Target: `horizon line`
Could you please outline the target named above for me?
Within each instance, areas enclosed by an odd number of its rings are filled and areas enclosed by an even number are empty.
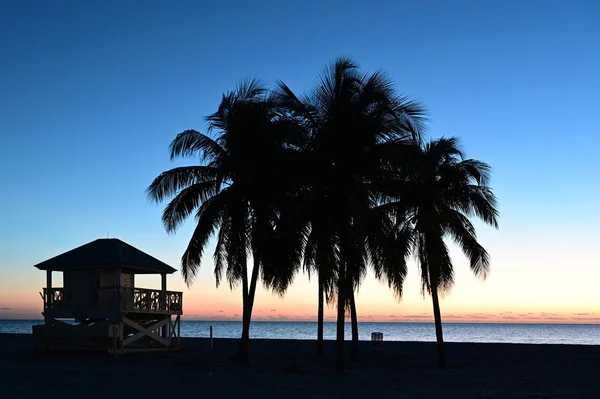
[[[493,321],[473,320],[471,321],[456,321],[442,322],[442,324],[500,324],[513,325],[517,324],[524,325],[587,325],[589,326],[600,325],[600,322],[574,322],[551,321],[549,322],[533,321],[529,322],[511,321]],[[402,324],[434,324],[434,320],[430,321],[358,321],[359,324],[363,323]],[[296,320],[253,320],[250,322],[263,323],[318,323],[314,320],[306,320],[298,319]],[[225,319],[221,320],[217,319],[209,319],[193,318],[187,319],[182,316],[182,321],[205,322],[221,322],[242,323],[242,320],[232,319]],[[0,321],[27,321],[44,322],[44,319],[16,318],[0,318]],[[324,323],[338,323],[334,320],[332,321],[324,321]],[[349,321],[345,321],[345,323],[352,323]]]

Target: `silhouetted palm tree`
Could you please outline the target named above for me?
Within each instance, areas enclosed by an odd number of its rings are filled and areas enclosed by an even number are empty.
[[[378,211],[387,212],[391,219],[386,232],[382,232],[377,239],[389,246],[396,242],[396,259],[414,254],[420,266],[422,290],[432,296],[437,342],[437,367],[444,368],[446,362],[444,350],[439,295],[450,290],[454,282],[453,265],[444,239],[447,235],[458,245],[469,259],[471,269],[476,276],[485,278],[489,271],[489,255],[477,240],[475,228],[468,219],[473,215],[494,227],[498,228],[496,199],[489,185],[489,166],[482,162],[464,158],[456,138],[442,138],[428,143],[423,147],[415,146],[415,152],[404,165],[404,175],[396,181],[395,189],[400,201],[392,201],[381,206]],[[380,268],[377,272],[380,277],[389,273],[390,281],[401,281],[406,273],[406,263],[398,261],[399,269],[392,267]],[[401,294],[401,285],[394,284],[396,292]]]
[[[382,73],[360,74],[354,62],[346,58],[341,58],[328,68],[309,95],[299,98],[283,82],[278,83],[277,100],[299,124],[304,127],[309,137],[306,151],[310,160],[307,164],[308,181],[305,207],[322,211],[309,213],[306,222],[309,226],[309,236],[306,241],[310,265],[315,264],[321,287],[335,284],[337,301],[337,368],[342,371],[344,363],[344,319],[346,306],[353,298],[346,293],[356,288],[354,279],[360,276],[365,265],[364,246],[364,233],[354,235],[355,226],[362,228],[374,201],[371,185],[381,180],[380,172],[388,156],[395,153],[395,147],[405,145],[408,137],[419,137],[422,126],[423,110],[419,105],[395,94],[390,80]],[[319,288],[319,314],[323,306],[323,292],[325,288]],[[353,317],[353,322],[357,329],[357,320]]]
[[[216,233],[217,239],[214,257],[216,282],[218,287],[224,274],[231,288],[241,283],[243,300],[243,322],[242,337],[237,356],[243,363],[249,363],[249,329],[257,284],[262,265],[271,264],[269,256],[273,238],[273,231],[277,218],[277,204],[286,194],[276,188],[287,179],[288,163],[288,140],[293,141],[294,130],[285,118],[280,116],[274,103],[259,82],[252,80],[242,84],[233,92],[224,95],[218,111],[208,117],[208,131],[217,133],[212,137],[193,130],[187,130],[179,134],[171,144],[171,158],[198,155],[203,165],[180,167],[164,172],[155,179],[148,189],[148,195],[153,200],[159,202],[174,196],[163,212],[163,222],[168,232],[174,232],[181,223],[195,211],[197,224],[187,248],[182,257],[182,273],[187,284],[191,283],[200,267],[202,255],[210,237]],[[273,268],[262,269],[265,285],[274,281],[268,274]],[[247,262],[250,253],[254,263],[249,278]]]

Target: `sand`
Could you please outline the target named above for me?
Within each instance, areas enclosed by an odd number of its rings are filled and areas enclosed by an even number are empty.
[[[8,399],[23,398],[58,398],[196,398],[371,398],[600,398],[600,346],[493,344],[469,344],[447,343],[449,369],[440,371],[435,368],[435,347],[433,343],[383,342],[379,352],[372,352],[370,342],[361,342],[363,359],[358,363],[349,363],[345,375],[337,375],[333,370],[334,342],[326,342],[327,357],[322,360],[315,359],[315,341],[269,340],[256,340],[251,343],[252,365],[247,369],[227,360],[235,351],[237,340],[215,339],[215,348],[211,352],[208,339],[195,338],[183,339],[181,352],[126,355],[114,357],[104,353],[64,353],[42,354],[34,352],[31,335],[0,335],[0,397]]]

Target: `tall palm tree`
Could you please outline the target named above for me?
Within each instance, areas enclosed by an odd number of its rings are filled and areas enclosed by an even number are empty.
[[[149,198],[157,202],[173,197],[164,210],[162,220],[167,231],[172,234],[194,211],[197,225],[181,260],[183,276],[187,284],[191,284],[201,265],[201,258],[210,237],[216,234],[216,245],[214,255],[214,271],[218,287],[224,274],[231,288],[241,283],[243,308],[242,333],[237,358],[245,364],[249,363],[249,329],[257,284],[261,271],[261,266],[269,262],[269,251],[277,216],[277,202],[286,195],[277,190],[278,184],[286,180],[288,140],[292,141],[293,131],[285,119],[280,117],[274,102],[258,81],[252,80],[243,83],[234,91],[224,95],[218,110],[207,118],[209,136],[194,130],[187,130],[177,135],[171,144],[171,159],[189,156],[199,156],[202,165],[174,168],[159,175],[147,189]],[[253,265],[249,276],[247,261],[250,254],[253,259]],[[270,281],[263,269],[266,285]]]
[[[307,262],[315,265],[319,278],[319,315],[322,309],[324,285],[334,284],[337,301],[337,368],[342,371],[344,363],[344,323],[346,306],[356,285],[350,281],[362,273],[358,270],[364,267],[364,235],[353,234],[354,226],[365,220],[373,202],[371,185],[380,179],[380,171],[388,154],[393,154],[395,147],[405,144],[406,138],[420,136],[423,123],[423,110],[419,105],[395,93],[391,82],[383,73],[361,74],[353,60],[341,57],[322,75],[318,83],[308,95],[299,98],[285,83],[279,82],[276,94],[279,103],[306,131],[308,136],[306,154],[309,161],[306,168],[307,182],[305,207],[323,211],[308,213],[307,223],[311,234],[306,241],[308,246],[306,254],[314,259]],[[320,255],[318,248],[329,248]],[[353,322],[357,329],[357,320],[353,317]],[[319,335],[323,329],[320,322]]]
[[[394,225],[388,232],[387,245],[395,241],[397,258],[407,257],[413,252],[420,266],[422,290],[432,296],[437,345],[437,363],[440,368],[445,367],[446,361],[444,349],[439,295],[449,291],[454,284],[454,269],[444,237],[450,237],[469,259],[471,269],[476,276],[484,279],[489,272],[490,256],[477,240],[476,230],[468,218],[474,216],[493,227],[498,228],[498,212],[496,208],[496,199],[489,185],[490,167],[483,162],[465,158],[459,147],[458,138],[442,138],[428,143],[423,147],[415,146],[413,155],[404,165],[403,176],[396,181],[395,188],[399,201],[391,201],[381,206],[380,211],[387,211]],[[401,268],[396,270],[392,267],[387,270],[379,269],[379,275],[402,276],[406,273],[406,262],[399,262]]]

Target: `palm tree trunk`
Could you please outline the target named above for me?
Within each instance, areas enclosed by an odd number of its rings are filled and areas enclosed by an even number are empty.
[[[249,332],[257,282],[259,272],[260,262],[255,258],[250,284],[249,288],[248,285],[247,273],[245,271],[242,278],[243,300],[242,335],[238,351],[237,358],[242,365],[249,365],[250,361],[249,346]]]
[[[249,337],[250,321],[249,300],[248,295],[245,295],[245,301],[244,299],[242,322],[243,322],[242,329],[242,334],[237,356],[236,356],[240,363],[244,365],[249,365]]]
[[[324,317],[324,286],[322,274],[319,270],[318,275],[318,311],[317,346],[317,357],[323,357],[323,339]]]
[[[352,330],[352,342],[351,361],[360,361],[359,342],[359,337],[358,326],[357,313],[355,299],[354,290],[349,288],[348,292],[350,303],[351,322]]]
[[[338,373],[342,373],[344,369],[344,349],[345,333],[344,329],[345,317],[345,288],[346,284],[345,277],[345,262],[340,262],[337,286],[338,293],[337,316],[337,325],[336,348],[336,370]]]
[[[434,315],[436,335],[437,347],[437,366],[441,369],[445,368],[446,364],[446,360],[444,347],[442,327],[441,316],[438,294],[437,285],[432,287],[432,296]]]
[[[243,265],[242,280],[242,333],[240,342],[237,353],[235,358],[242,363],[249,363],[249,323],[247,319],[248,311],[248,292],[249,284],[248,286],[247,268],[245,264]]]

